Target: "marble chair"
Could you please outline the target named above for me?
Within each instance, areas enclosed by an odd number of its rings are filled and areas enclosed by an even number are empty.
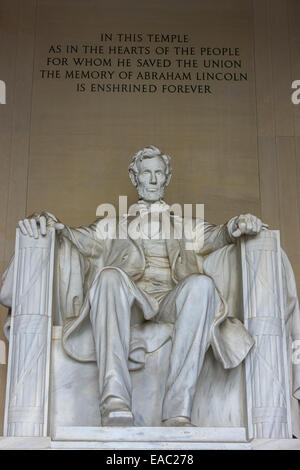
[[[232,430],[247,438],[292,438],[290,349],[283,293],[281,249],[278,231],[263,230],[255,239],[244,237],[238,246],[230,246],[208,256],[204,264],[204,272],[210,275],[214,271],[217,286],[228,301],[233,315],[240,318],[255,340],[255,344],[242,365],[230,370],[224,370],[214,357],[211,350],[207,351],[204,365],[199,379],[193,407],[192,421],[198,428]],[[95,363],[80,363],[67,356],[61,345],[62,326],[54,324],[52,317],[55,232],[50,228],[46,237],[36,239],[24,236],[17,230],[15,257],[14,281],[4,430],[5,436],[58,436],[61,430],[89,427],[97,427],[101,425],[97,379],[97,367]],[[171,341],[167,341],[164,345],[147,355],[145,368],[131,372],[133,388],[133,410],[136,426],[147,427],[161,426],[160,419]],[[224,254],[228,264],[219,264]],[[229,276],[230,282],[223,282]]]

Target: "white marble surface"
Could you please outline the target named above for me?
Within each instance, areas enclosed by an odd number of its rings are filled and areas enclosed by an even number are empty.
[[[51,449],[51,441],[50,437],[0,437],[0,450],[40,450]]]
[[[80,363],[67,356],[62,347],[61,341],[62,327],[52,327],[52,349],[50,395],[50,424],[51,430],[58,426],[99,426],[101,422],[99,407],[98,376],[98,371],[96,363]],[[195,425],[203,427],[222,427],[235,428],[245,426],[244,405],[245,399],[243,366],[230,370],[224,370],[214,357],[211,351],[208,351],[198,383],[192,414],[192,421]],[[147,354],[145,369],[130,372],[133,388],[133,410],[136,426],[161,426],[161,411],[171,343],[170,341],[154,353]],[[226,399],[226,407],[224,407],[224,399]]]
[[[113,450],[177,450],[181,451],[188,450],[251,450],[251,443],[231,443],[225,442],[221,443],[207,442],[208,443],[200,442],[201,443],[175,442],[132,442],[128,443],[124,442],[82,442],[74,441],[64,442],[59,441],[51,443],[51,448],[56,449],[78,449],[86,450],[90,449]]]
[[[249,443],[241,442],[150,442],[140,441],[124,442],[111,441],[109,442],[85,441],[53,441],[48,437],[45,438],[41,437],[33,438],[27,437],[23,438],[17,437],[0,437],[0,450],[49,450],[53,449],[62,450],[70,450],[75,449],[87,450],[91,449],[114,450],[208,450],[300,450],[300,439],[255,439]]]
[[[291,398],[292,393],[289,386],[288,373],[287,350],[281,267],[281,254],[279,231],[263,230],[256,238],[246,237],[241,241],[241,255],[245,325],[255,340],[255,344],[246,359],[246,379],[248,424],[249,436],[259,438],[267,437],[272,438],[292,438],[291,409]]]
[[[97,365],[93,363],[82,364],[67,356],[63,350],[61,340],[62,327],[53,327],[52,332],[51,370],[50,387],[50,408],[49,412],[50,420],[50,430],[55,426],[74,426],[78,425],[87,426],[99,426],[101,422],[99,406],[98,375]]]
[[[65,427],[57,427],[53,430],[52,439],[56,441],[90,441],[109,442],[113,441],[118,442],[211,442],[246,442],[246,428],[220,428],[174,427],[95,427]]]
[[[51,338],[52,316],[52,302],[55,232],[51,228],[45,236],[37,240],[24,235],[17,228],[16,237],[15,264],[12,303],[12,316],[10,337],[4,427],[4,435],[11,436],[47,436],[48,430],[48,406]]]
[[[50,412],[52,429],[57,426],[99,426],[101,422],[99,410],[98,371],[96,364],[92,363],[83,364],[68,357],[62,349],[61,340],[61,327],[53,327],[53,336],[51,382],[51,403]],[[199,426],[238,426],[245,425],[245,417],[243,412],[245,400],[244,389],[244,378],[242,366],[226,372],[219,363],[218,364],[212,354],[208,352],[199,378],[192,416],[193,423]],[[161,407],[164,391],[164,378],[167,374],[168,360],[171,345],[170,341],[157,351],[147,356],[145,369],[131,373],[133,388],[133,409],[137,426],[159,426],[161,421]],[[226,383],[228,387],[219,387],[219,379],[222,384]]]
[[[254,450],[300,450],[300,440],[298,439],[255,439],[252,441],[251,448]]]

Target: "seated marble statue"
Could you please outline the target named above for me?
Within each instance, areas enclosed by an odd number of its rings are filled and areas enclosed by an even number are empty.
[[[79,361],[97,361],[99,372],[100,409],[102,426],[126,426],[135,425],[132,410],[132,388],[129,370],[142,364],[141,344],[133,333],[136,322],[143,330],[151,323],[151,340],[158,343],[166,325],[172,325],[172,346],[162,410],[162,424],[168,426],[191,426],[191,412],[197,383],[207,349],[211,347],[215,357],[226,368],[234,368],[242,362],[255,342],[239,319],[229,317],[225,301],[212,278],[203,272],[203,259],[209,254],[235,242],[242,235],[256,236],[264,226],[260,219],[250,214],[237,216],[222,225],[215,225],[193,218],[193,227],[202,224],[203,244],[197,238],[198,230],[194,230],[193,249],[187,248],[187,241],[184,229],[179,237],[175,237],[176,226],[184,220],[172,213],[163,198],[171,177],[170,157],[152,145],[136,153],[129,167],[130,178],[138,193],[138,202],[131,207],[131,212],[116,221],[116,236],[107,237],[103,232],[103,219],[98,219],[88,227],[73,228],[66,226],[50,213],[42,212],[19,222],[20,231],[25,235],[37,238],[46,234],[47,226],[55,227],[60,258],[56,272],[57,291],[54,295],[60,298],[60,310],[65,312],[63,335],[63,346],[67,354]],[[134,239],[128,234],[128,225],[153,211],[168,217],[172,229],[170,238],[161,236],[162,228],[159,222],[154,237],[151,223],[144,225],[143,237]],[[137,306],[143,317],[142,322],[137,320],[134,312]],[[79,293],[72,289],[71,276],[74,281],[73,285],[82,287]]]

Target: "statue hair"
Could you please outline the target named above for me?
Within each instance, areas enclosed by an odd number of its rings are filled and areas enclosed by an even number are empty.
[[[150,146],[146,147],[139,151],[133,156],[132,161],[129,166],[128,169],[129,169],[129,173],[133,172],[135,175],[139,172],[138,171],[137,163],[142,161],[143,159],[148,158],[158,157],[162,158],[166,166],[166,175],[168,179],[171,176],[172,170],[170,163],[171,163],[171,157],[168,155],[162,153],[161,150],[154,146],[150,145]]]

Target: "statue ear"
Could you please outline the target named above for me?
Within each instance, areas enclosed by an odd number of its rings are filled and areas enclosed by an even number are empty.
[[[167,187],[169,183],[171,178],[172,174],[170,173],[167,178],[166,181],[165,187],[166,185]]]
[[[129,172],[129,176],[132,183],[136,188],[137,185],[137,180],[136,175],[134,171],[130,169]]]

